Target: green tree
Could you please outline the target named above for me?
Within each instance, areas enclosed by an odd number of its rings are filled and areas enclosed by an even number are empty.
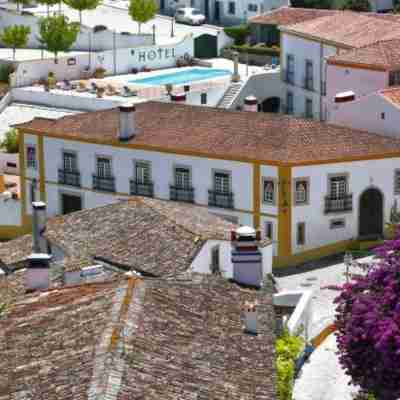
[[[134,21],[138,23],[138,32],[141,33],[141,25],[147,22],[153,18],[156,14],[158,10],[158,4],[153,0],[130,0],[129,7],[129,14]]]
[[[370,12],[371,10],[371,5],[369,1],[370,0],[345,0],[342,6],[343,11],[344,10],[350,10],[360,12]]]
[[[18,153],[19,149],[19,143],[18,132],[16,129],[12,128],[6,132],[5,135],[4,139],[1,143],[1,147],[5,149],[7,153]]]
[[[30,3],[30,1],[28,0],[12,0],[12,2],[16,3],[17,7],[17,11],[20,11],[20,7],[25,5],[29,5]]]
[[[19,25],[13,25],[5,28],[0,35],[0,39],[4,44],[4,45],[13,49],[13,59],[15,60],[16,49],[26,47],[29,37],[31,30],[29,26]]]
[[[54,53],[55,59],[55,63],[57,63],[57,54],[60,52],[68,52],[76,40],[79,30],[79,24],[75,23],[69,23],[68,18],[63,15],[53,16],[40,19],[39,23],[40,41],[46,48],[50,52]]]
[[[63,0],[64,3],[70,7],[78,11],[79,13],[79,17],[80,25],[82,25],[82,11],[87,10],[92,10],[96,9],[99,5],[100,4],[100,0]]]

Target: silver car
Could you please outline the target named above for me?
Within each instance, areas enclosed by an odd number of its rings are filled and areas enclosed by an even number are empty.
[[[186,23],[192,25],[201,25],[205,23],[205,17],[199,10],[195,8],[184,7],[182,8],[178,8],[175,14],[175,19],[177,22]]]

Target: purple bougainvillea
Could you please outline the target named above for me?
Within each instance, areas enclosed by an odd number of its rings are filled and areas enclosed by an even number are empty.
[[[375,252],[381,260],[369,269],[365,276],[359,276],[349,283],[344,285],[340,294],[335,301],[337,305],[336,312],[337,339],[339,351],[339,359],[341,364],[351,378],[353,383],[358,385],[364,390],[374,395],[378,400],[396,400],[400,398],[400,235],[394,240],[388,241]]]

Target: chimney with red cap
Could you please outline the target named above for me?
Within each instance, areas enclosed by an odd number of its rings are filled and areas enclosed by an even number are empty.
[[[246,111],[253,112],[257,112],[258,110],[258,102],[256,97],[252,95],[248,96],[247,96],[244,101],[244,105],[243,110]]]

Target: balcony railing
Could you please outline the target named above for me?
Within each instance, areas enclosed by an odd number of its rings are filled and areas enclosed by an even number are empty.
[[[329,213],[342,212],[352,211],[353,207],[352,194],[348,194],[338,198],[333,198],[329,196],[325,196],[325,213]]]
[[[144,183],[140,182],[136,182],[138,181],[132,179],[131,181],[130,179],[130,194],[133,195],[138,195],[142,196],[153,197],[154,195],[154,186],[152,182]]]
[[[171,185],[170,188],[170,199],[174,201],[178,201],[194,203],[194,188],[185,188]]]
[[[80,172],[76,171],[68,171],[63,169],[59,169],[58,172],[58,182],[59,184],[68,185],[72,186],[79,187],[81,186],[80,179]]]
[[[93,175],[93,189],[96,190],[108,192],[115,192],[115,178],[113,177],[102,177],[95,175]]]
[[[233,193],[229,192],[225,193],[212,190],[209,190],[208,195],[208,205],[214,207],[218,207],[222,208],[233,209],[234,207],[234,197]]]

